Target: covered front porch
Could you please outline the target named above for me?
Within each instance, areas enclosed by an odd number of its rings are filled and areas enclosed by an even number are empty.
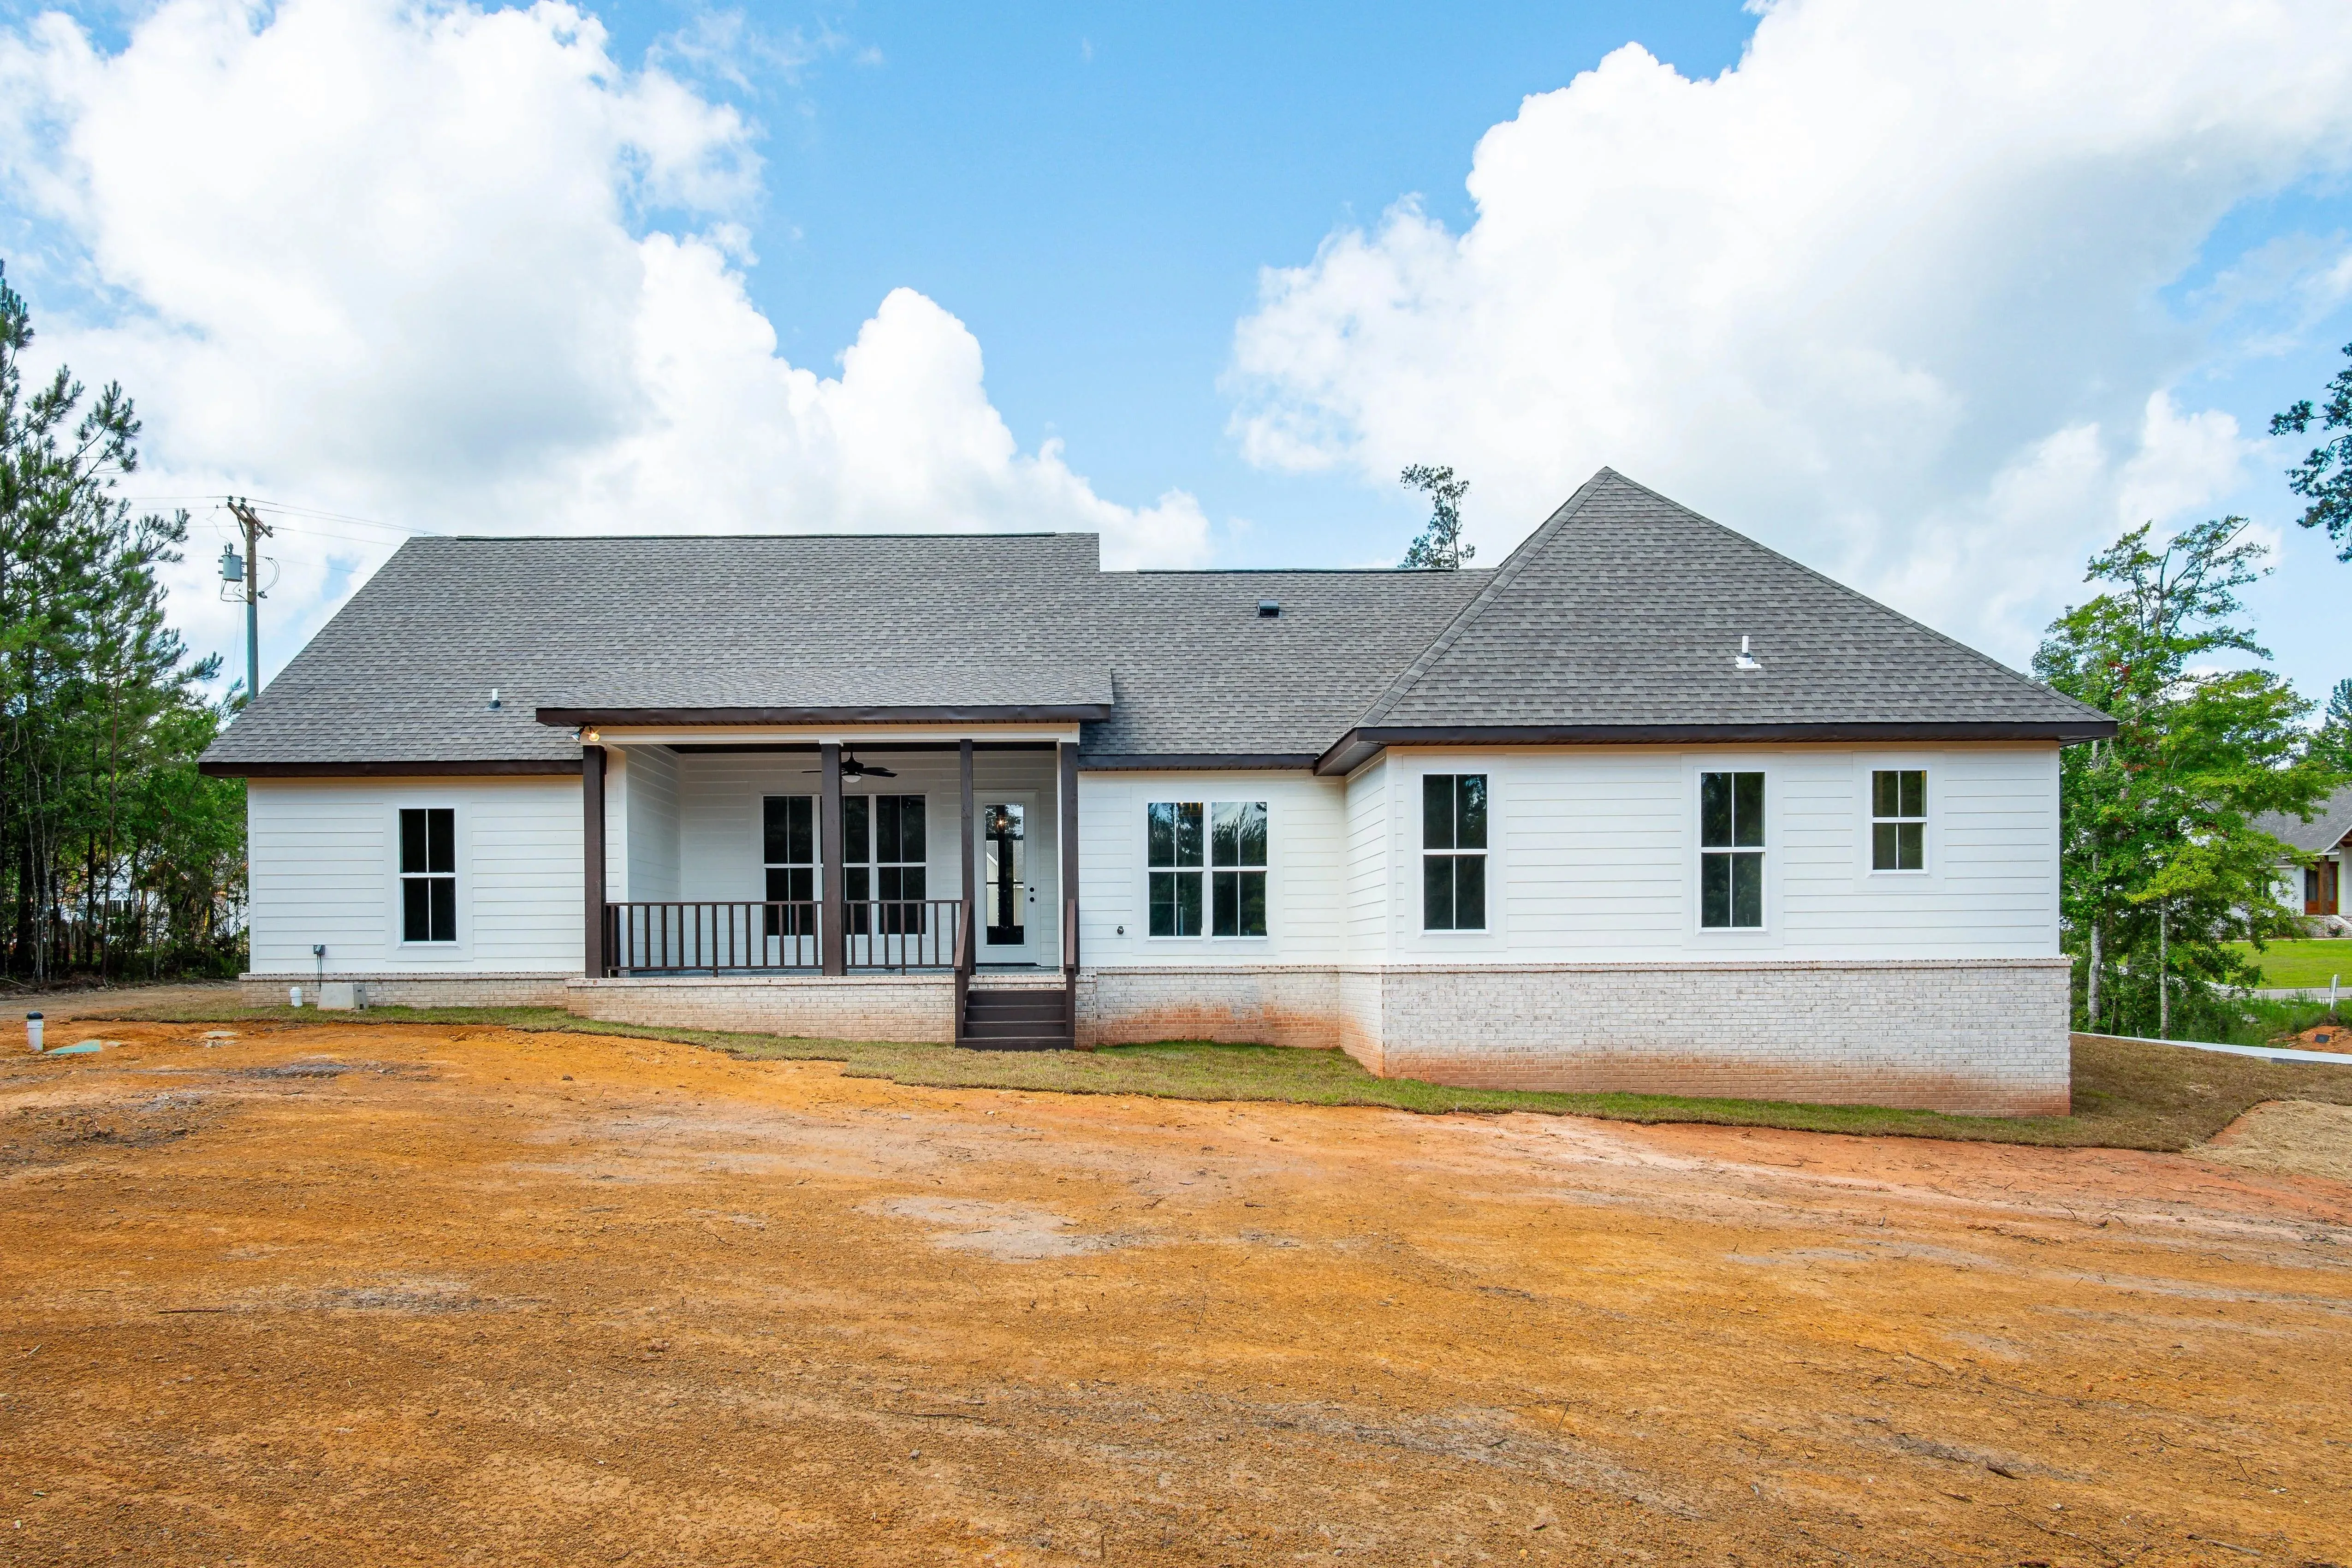
[[[599,724],[583,723],[586,1003],[598,1008],[658,1006],[678,1018],[715,1005],[797,1033],[836,1032],[870,1013],[878,1037],[994,1036],[1013,1044],[1066,1045],[1075,1037],[1076,730],[909,733],[903,726],[810,733]]]

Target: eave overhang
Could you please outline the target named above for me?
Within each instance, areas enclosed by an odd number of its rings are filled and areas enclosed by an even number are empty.
[[[257,778],[440,777],[580,775],[583,768],[580,759],[373,760],[288,762],[199,761],[198,771],[204,776]]]
[[[1838,721],[1813,723],[1501,726],[1378,726],[1352,728],[1315,761],[1315,772],[1326,775],[1347,774],[1389,746],[1560,746],[1569,745],[1758,744],[1803,742],[1899,743],[1969,742],[2042,741],[2065,745],[2114,737],[2118,727],[2112,719],[2087,717],[2061,723],[2045,721],[1927,722],[1902,721]]]
[[[535,716],[540,723],[551,726],[677,727],[731,727],[795,725],[887,725],[1100,722],[1111,717],[1110,703],[1076,702],[1073,703],[988,706],[860,706],[781,708],[539,708]]]

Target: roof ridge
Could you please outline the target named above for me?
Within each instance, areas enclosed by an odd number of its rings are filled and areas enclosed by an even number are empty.
[[[1682,514],[1780,562],[1811,577],[1847,599],[1890,616],[1989,668],[2041,692],[2074,705],[2086,714],[2104,720],[2109,717],[2099,710],[2000,662],[1988,654],[1887,605],[1807,564],[1625,476],[1606,468],[1601,471]]]
[[[1606,479],[1623,479],[1605,465],[1574,491],[1496,568],[1490,580],[1355,721],[1356,728],[1375,724],[1397,704],[1431,666],[1449,651],[1521,572],[1538,542],[1555,534]]]

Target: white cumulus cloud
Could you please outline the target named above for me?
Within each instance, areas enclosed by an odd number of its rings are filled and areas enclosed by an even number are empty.
[[[910,289],[889,292],[831,374],[789,363],[745,287],[740,217],[761,186],[756,128],[656,61],[634,70],[615,59],[595,19],[551,0],[521,10],[360,0],[165,0],[110,50],[60,14],[0,34],[0,200],[24,240],[9,273],[33,297],[43,350],[89,376],[120,378],[146,415],[148,469],[131,491],[249,494],[447,531],[707,531],[1010,529],[1098,530],[1109,564],[1191,564],[1207,553],[1206,521],[1188,494],[1134,508],[1100,498],[1053,443],[1024,452],[986,395],[979,342],[950,311]],[[287,532],[273,644],[282,656],[347,582],[390,549]],[[178,578],[200,645],[234,647],[233,622],[195,561]]]
[[[2015,659],[2028,651],[2049,590],[2120,523],[2179,519],[2230,491],[2254,445],[2228,413],[2184,405],[2183,377],[2217,352],[2210,329],[2162,300],[2233,206],[2352,168],[2352,10],[2336,0],[1995,0],[1966,6],[1788,0],[1767,5],[1738,66],[1694,81],[1631,43],[1483,136],[1467,183],[1475,219],[1458,235],[1404,199],[1374,229],[1335,232],[1308,264],[1266,273],[1258,308],[1240,323],[1229,377],[1244,452],[1269,468],[1343,469],[1385,484],[1409,461],[1451,463],[1473,481],[1470,531],[1492,560],[1604,462]],[[2325,289],[2333,250],[2272,289]]]

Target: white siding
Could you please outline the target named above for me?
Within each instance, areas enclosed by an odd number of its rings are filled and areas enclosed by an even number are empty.
[[[1636,960],[1775,957],[1784,959],[2042,956],[2057,952],[2057,753],[2055,746],[1987,746],[1903,751],[1831,747],[1390,752],[1391,957],[1408,962]],[[1482,933],[1422,933],[1419,902],[1419,780],[1425,773],[1485,772],[1491,790],[1488,930]],[[1759,769],[1767,773],[1766,925],[1760,931],[1701,931],[1696,924],[1696,775],[1714,768]],[[1878,874],[1870,870],[1870,772],[1890,767],[1924,768],[1929,774],[1928,868],[1922,874]]]
[[[565,778],[247,781],[251,877],[252,970],[261,973],[313,973],[312,944],[325,943],[327,973],[578,973],[583,958],[580,782]],[[396,813],[404,806],[447,806],[457,811],[458,942],[427,948],[400,942]]]
[[[608,846],[608,857],[618,863],[623,878],[612,896],[635,900],[670,900],[681,898],[679,865],[678,770],[677,755],[663,747],[636,747],[614,752],[625,755],[620,840]]]
[[[1389,839],[1390,772],[1384,757],[1367,765],[1348,781],[1346,790],[1347,875],[1346,889],[1349,952],[1358,961],[1377,962],[1386,957],[1390,944],[1390,881],[1394,874]]]
[[[1081,913],[1084,960],[1087,965],[1339,963],[1349,958],[1348,879],[1349,860],[1347,790],[1343,782],[1298,773],[1218,771],[1175,773],[1089,773],[1080,774]],[[1268,807],[1268,935],[1262,939],[1219,938],[1155,939],[1149,937],[1145,807],[1158,800],[1266,801]]]

